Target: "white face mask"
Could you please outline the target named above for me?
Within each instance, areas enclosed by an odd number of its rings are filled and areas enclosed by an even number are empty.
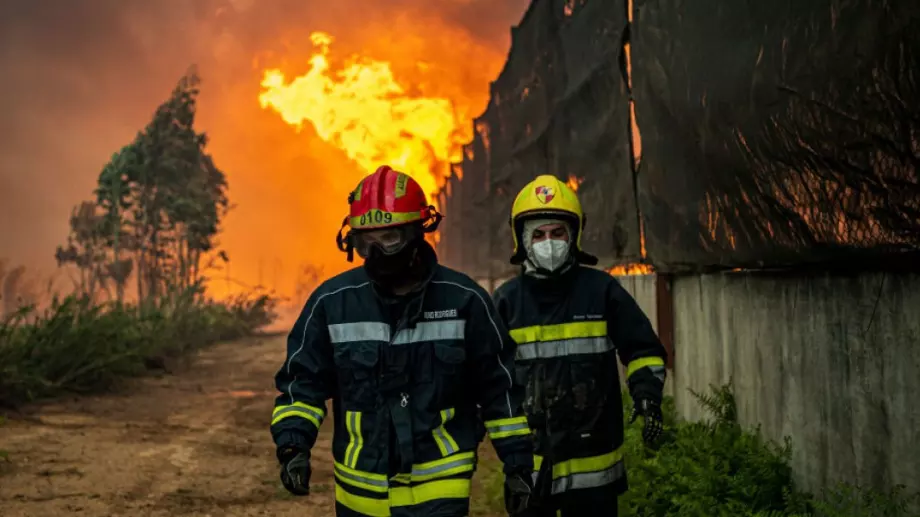
[[[552,272],[557,270],[565,264],[569,254],[569,242],[563,240],[553,239],[548,239],[532,244],[531,259],[534,265]]]

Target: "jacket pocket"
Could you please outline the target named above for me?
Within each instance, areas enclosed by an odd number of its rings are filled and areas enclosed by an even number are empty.
[[[460,372],[466,359],[466,352],[463,347],[449,344],[436,342],[433,346],[435,361],[435,374],[454,375]]]
[[[365,411],[373,409],[376,405],[377,391],[377,371],[380,358],[379,345],[375,343],[352,343],[345,345],[339,345],[335,350],[335,362],[338,372],[339,382],[342,393],[343,402],[347,408],[359,411]]]
[[[462,345],[439,342],[434,342],[429,349],[431,353],[431,359],[424,368],[426,374],[433,384],[435,396],[433,400],[434,404],[431,410],[439,410],[445,407],[461,407],[469,397],[468,392],[469,387],[465,385],[463,376],[466,357],[466,352]]]

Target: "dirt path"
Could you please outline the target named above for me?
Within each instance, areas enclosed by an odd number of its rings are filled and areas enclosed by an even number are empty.
[[[201,352],[176,373],[130,381],[120,394],[72,399],[31,408],[22,414],[11,415],[0,428],[0,449],[8,452],[8,462],[0,458],[0,513],[3,517],[112,516],[233,516],[324,517],[333,515],[333,482],[328,425],[324,429],[314,450],[312,494],[304,499],[290,497],[281,487],[267,424],[274,400],[273,375],[284,359],[284,338],[272,337],[220,345]],[[483,464],[477,480],[488,479],[489,462]],[[480,508],[473,515],[485,516],[488,512]]]
[[[193,363],[176,374],[134,381],[119,395],[83,398],[32,408],[24,415],[12,416],[0,429],[0,449],[8,451],[9,461],[0,460],[0,513],[3,517],[76,515],[93,516],[253,516],[260,515],[309,517],[332,515],[332,476],[328,461],[314,461],[313,496],[295,501],[281,489],[267,424],[273,401],[273,375],[283,360],[284,338],[265,338],[218,346],[199,353]],[[329,458],[328,433],[322,433],[316,449],[317,458]]]

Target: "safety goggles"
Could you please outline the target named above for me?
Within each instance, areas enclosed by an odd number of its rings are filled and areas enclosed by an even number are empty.
[[[354,248],[359,256],[366,259],[371,253],[372,248],[376,248],[385,255],[392,255],[400,252],[411,242],[418,237],[419,229],[416,225],[411,224],[394,227],[369,230],[353,230],[350,237]]]

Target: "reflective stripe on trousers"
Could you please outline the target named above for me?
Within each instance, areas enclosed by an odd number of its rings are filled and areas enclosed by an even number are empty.
[[[389,517],[391,513],[390,508],[411,506],[440,499],[468,499],[470,495],[471,481],[469,477],[449,479],[442,478],[464,474],[471,475],[475,467],[476,457],[473,451],[450,455],[441,459],[414,465],[411,473],[397,475],[388,480],[386,475],[360,471],[335,462],[336,490],[336,501],[351,510],[372,517]]]
[[[604,486],[618,481],[625,473],[622,449],[618,449],[608,453],[592,457],[576,458],[555,463],[552,467],[552,484],[551,493],[556,494],[571,490]],[[534,483],[543,461],[543,456],[535,455],[534,460]]]
[[[582,354],[597,354],[607,352],[615,348],[607,335],[607,323],[603,320],[597,321],[585,321],[543,326],[533,326],[510,330],[510,334],[517,344],[516,358],[520,360],[531,360],[543,358],[551,358]]]

